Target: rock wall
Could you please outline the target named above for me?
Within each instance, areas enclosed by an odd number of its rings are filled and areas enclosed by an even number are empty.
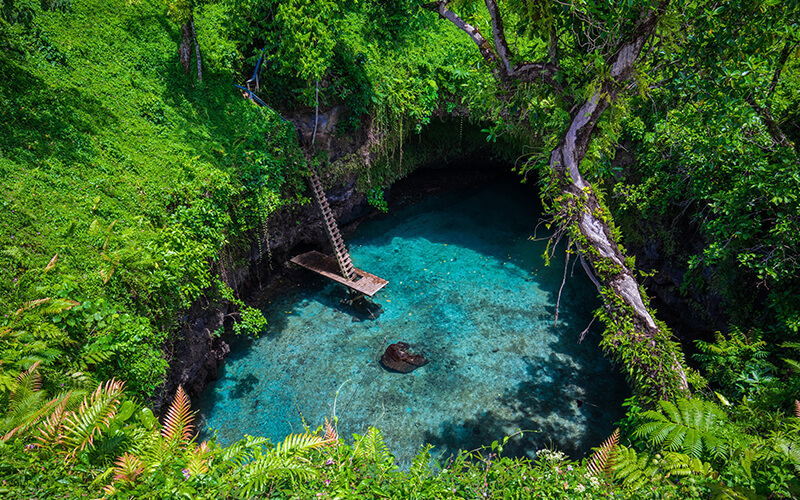
[[[267,231],[254,237],[254,242],[249,249],[242,265],[222,271],[223,279],[243,301],[248,302],[266,288],[275,287],[279,280],[287,271],[287,260],[301,251],[315,249],[328,253],[332,252],[321,216],[313,203],[302,206],[291,206],[280,210],[272,215],[265,225]],[[169,402],[179,383],[193,399],[200,394],[208,382],[216,380],[219,366],[231,349],[222,337],[214,333],[233,321],[232,310],[229,305],[221,305],[202,297],[180,321],[180,332],[166,351],[171,361],[168,377],[160,394],[152,403],[157,409]],[[324,185],[332,210],[345,233],[372,211],[364,194],[357,191],[354,177],[337,181],[326,178]]]

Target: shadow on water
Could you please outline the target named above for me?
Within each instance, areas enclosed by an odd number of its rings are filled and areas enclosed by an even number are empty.
[[[237,380],[230,393],[230,397],[233,399],[239,399],[252,392],[254,388],[258,385],[259,381],[252,373],[248,373],[243,377]]]
[[[565,363],[562,356],[555,353],[543,360],[522,356],[526,366],[526,379],[519,382],[515,389],[505,391],[497,397],[498,404],[516,417],[511,419],[502,417],[495,411],[483,411],[464,419],[452,419],[441,423],[438,432],[425,432],[425,442],[433,444],[442,457],[454,456],[461,450],[475,450],[508,436],[514,435],[504,447],[504,456],[535,458],[536,451],[544,448],[561,450],[576,460],[588,454],[591,447],[598,446],[611,432],[618,417],[600,408],[619,407],[628,394],[620,375],[609,369],[603,373],[576,368],[574,363]],[[597,349],[596,341],[593,346],[584,344],[582,348]],[[510,429],[522,431],[518,434],[509,433]],[[580,389],[589,387],[596,389],[590,392]]]

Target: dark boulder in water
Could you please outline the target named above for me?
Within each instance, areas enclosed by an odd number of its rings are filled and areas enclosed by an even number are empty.
[[[388,370],[403,373],[409,373],[415,369],[430,362],[423,356],[418,354],[414,354],[409,351],[410,345],[404,342],[398,342],[388,346],[380,360],[382,365]]]

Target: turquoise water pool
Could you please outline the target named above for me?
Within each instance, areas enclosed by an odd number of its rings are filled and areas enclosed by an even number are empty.
[[[209,386],[199,404],[205,425],[217,432],[219,442],[229,444],[246,434],[268,436],[275,442],[303,429],[304,422],[314,429],[335,411],[341,436],[364,432],[368,426],[377,426],[400,464],[408,464],[424,442],[434,444],[438,452],[448,454],[461,449],[473,449],[523,429],[506,447],[507,453],[532,456],[538,448],[555,446],[578,458],[609,435],[622,414],[620,404],[629,393],[623,379],[602,356],[598,346],[600,326],[595,322],[582,344],[577,342],[599,304],[596,291],[579,265],[572,270],[561,297],[558,324],[554,326],[555,303],[564,272],[563,249],[548,268],[542,259],[547,241],[531,241],[541,213],[534,191],[512,180],[500,180],[480,188],[441,195],[362,224],[348,242],[355,266],[387,279],[390,284],[371,301],[382,309],[375,319],[341,304],[345,289],[303,271],[294,290],[261,305],[270,326],[258,339],[236,339],[216,382]],[[377,362],[385,347],[400,340],[408,343],[431,362],[409,374],[390,373]],[[536,237],[547,236],[541,226]]]

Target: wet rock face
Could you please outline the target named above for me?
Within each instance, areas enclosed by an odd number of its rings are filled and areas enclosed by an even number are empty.
[[[380,360],[382,365],[388,370],[403,373],[409,373],[418,367],[423,366],[429,362],[424,356],[417,354],[410,353],[410,346],[404,342],[397,342],[397,343],[389,345]]]

